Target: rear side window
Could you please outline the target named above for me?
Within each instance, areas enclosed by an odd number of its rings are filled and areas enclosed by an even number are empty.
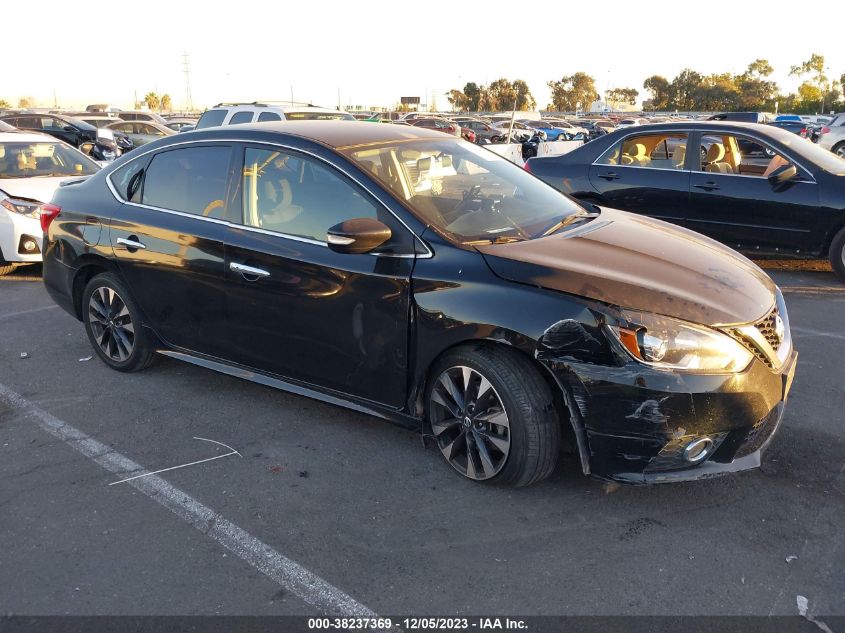
[[[646,167],[675,170],[683,170],[685,165],[688,137],[686,133],[657,133],[655,134],[637,135],[628,137],[611,147],[597,162],[598,164],[634,167]]]
[[[206,217],[225,218],[225,194],[232,148],[225,146],[185,148],[161,152],[153,157],[148,167],[144,178],[142,200],[144,204],[160,208],[198,215]]]
[[[253,113],[250,111],[241,111],[234,114],[228,123],[232,125],[236,124],[247,123],[252,120]]]
[[[217,109],[213,109],[205,112],[200,118],[195,129],[201,129],[210,127],[221,126],[227,114],[227,110]]]
[[[281,116],[274,112],[262,112],[258,118],[258,122],[273,121],[277,121],[281,120]]]

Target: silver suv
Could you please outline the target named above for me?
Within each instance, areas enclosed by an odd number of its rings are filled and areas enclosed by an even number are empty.
[[[830,123],[822,127],[818,143],[822,147],[831,151],[845,159],[845,113],[838,113]]]
[[[318,107],[308,104],[300,104],[278,105],[271,102],[253,102],[249,103],[220,103],[203,113],[194,129],[200,129],[219,126],[256,122],[288,120],[356,120],[351,114],[345,111]]]

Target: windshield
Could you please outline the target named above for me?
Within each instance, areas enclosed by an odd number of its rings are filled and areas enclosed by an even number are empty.
[[[80,152],[60,143],[42,142],[9,142],[0,144],[0,179],[39,177],[68,177],[95,174],[99,169],[98,165]]]
[[[376,146],[340,148],[352,161],[371,174],[408,205],[422,221],[435,227],[455,241],[464,244],[530,239],[541,236],[568,216],[585,214],[583,209],[565,196],[519,167],[487,149],[456,139],[443,138],[393,142]]]
[[[285,118],[289,120],[355,120],[354,116],[345,112],[331,112],[333,111],[325,112],[303,111],[299,112],[285,112]]]
[[[796,153],[800,157],[829,173],[836,175],[845,175],[845,159],[841,158],[832,152],[821,147],[804,138],[790,132],[774,126],[770,126],[769,134]]]

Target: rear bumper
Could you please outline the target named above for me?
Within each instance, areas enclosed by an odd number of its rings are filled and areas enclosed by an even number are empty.
[[[44,254],[42,278],[46,290],[54,302],[75,318],[79,318],[73,298],[73,284],[78,269],[69,266],[63,259],[60,252],[64,247],[62,241],[55,241],[46,243],[46,250]]]
[[[780,426],[797,361],[797,354],[794,350],[781,371],[776,373],[758,359],[743,373],[724,376],[693,375],[653,370],[646,367],[608,367],[581,365],[550,367],[569,393],[570,413],[581,427],[587,447],[590,473],[599,477],[632,484],[665,483],[709,478],[759,467],[763,453]],[[683,450],[698,440],[713,442],[707,457],[698,462],[689,462]]]

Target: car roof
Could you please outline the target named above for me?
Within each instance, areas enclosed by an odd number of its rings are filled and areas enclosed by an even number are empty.
[[[671,121],[660,123],[649,123],[637,126],[636,133],[644,133],[650,130],[659,131],[665,130],[695,128],[696,130],[707,131],[717,131],[729,129],[739,130],[758,131],[771,126],[763,124],[741,121],[720,121],[704,120],[702,121]],[[625,129],[626,134],[631,132]]]
[[[303,120],[305,121],[277,121],[219,126],[190,132],[191,138],[199,140],[213,140],[220,137],[230,140],[232,136],[240,132],[273,133],[297,137],[337,149],[363,145],[375,145],[419,139],[453,140],[458,141],[457,137],[438,131],[413,126],[343,120],[329,121]],[[184,139],[185,134],[168,137],[168,139]],[[255,140],[254,135],[244,135],[245,139]]]

